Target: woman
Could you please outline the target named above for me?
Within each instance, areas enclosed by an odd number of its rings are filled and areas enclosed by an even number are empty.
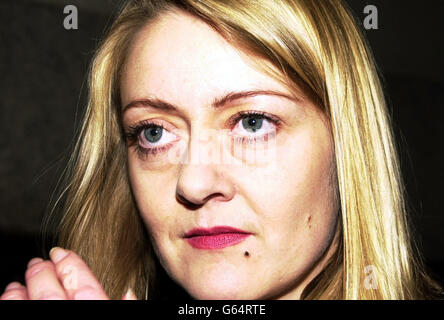
[[[96,54],[91,69],[89,102],[80,135],[68,169],[62,195],[66,197],[58,229],[58,246],[70,250],[52,249],[49,261],[36,258],[29,262],[25,286],[12,282],[1,298],[36,299],[119,299],[126,292],[125,299],[152,298],[156,288],[163,286],[157,277],[160,267],[194,299],[419,299],[435,297],[441,289],[426,274],[409,233],[397,155],[382,90],[371,53],[348,9],[340,0],[199,1],[195,0],[159,1],[127,1]]]

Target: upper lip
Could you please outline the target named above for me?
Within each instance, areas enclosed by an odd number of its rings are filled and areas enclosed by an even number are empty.
[[[236,233],[249,234],[251,233],[240,229],[238,229],[233,227],[225,226],[215,226],[217,227],[207,228],[196,228],[192,229],[185,234],[184,237],[187,238],[198,236],[205,236],[221,234],[226,233]]]

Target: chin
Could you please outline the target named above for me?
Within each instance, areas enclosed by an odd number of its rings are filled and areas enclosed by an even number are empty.
[[[184,287],[193,298],[201,300],[235,300],[254,299],[254,298],[245,293],[251,292],[246,285],[248,283],[247,279],[239,278],[239,274],[224,273],[222,274],[207,273],[206,276],[202,276],[195,278]]]
[[[228,288],[221,286],[222,288],[207,287],[198,285],[200,286],[196,287],[190,288],[186,291],[195,299],[200,300],[254,300],[254,298],[245,295],[245,291],[243,292],[237,288]]]

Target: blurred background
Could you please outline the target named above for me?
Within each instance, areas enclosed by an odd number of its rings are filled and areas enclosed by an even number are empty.
[[[0,291],[13,280],[22,281],[28,260],[35,256],[43,256],[39,235],[43,217],[48,209],[48,204],[61,172],[66,164],[66,158],[85,105],[86,90],[85,84],[88,65],[99,40],[110,23],[119,1],[113,0],[0,0],[0,238]],[[442,124],[444,117],[444,50],[442,42],[444,2],[432,0],[416,1],[396,0],[384,1],[347,0],[359,20],[365,21],[364,7],[370,3],[378,8],[378,29],[366,31],[383,79],[401,154],[401,161],[413,223],[419,244],[431,272],[442,281],[444,277],[444,215],[441,207],[444,160]],[[64,15],[63,8],[67,5],[76,5],[78,10],[78,30],[66,30],[63,26]]]

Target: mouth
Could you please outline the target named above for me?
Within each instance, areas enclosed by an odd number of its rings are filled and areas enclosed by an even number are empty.
[[[224,226],[219,226],[208,229],[200,228],[193,229],[188,232],[184,235],[185,240],[193,247],[197,249],[204,249],[208,250],[221,249],[226,247],[233,246],[245,240],[251,233],[246,231],[230,227]]]

